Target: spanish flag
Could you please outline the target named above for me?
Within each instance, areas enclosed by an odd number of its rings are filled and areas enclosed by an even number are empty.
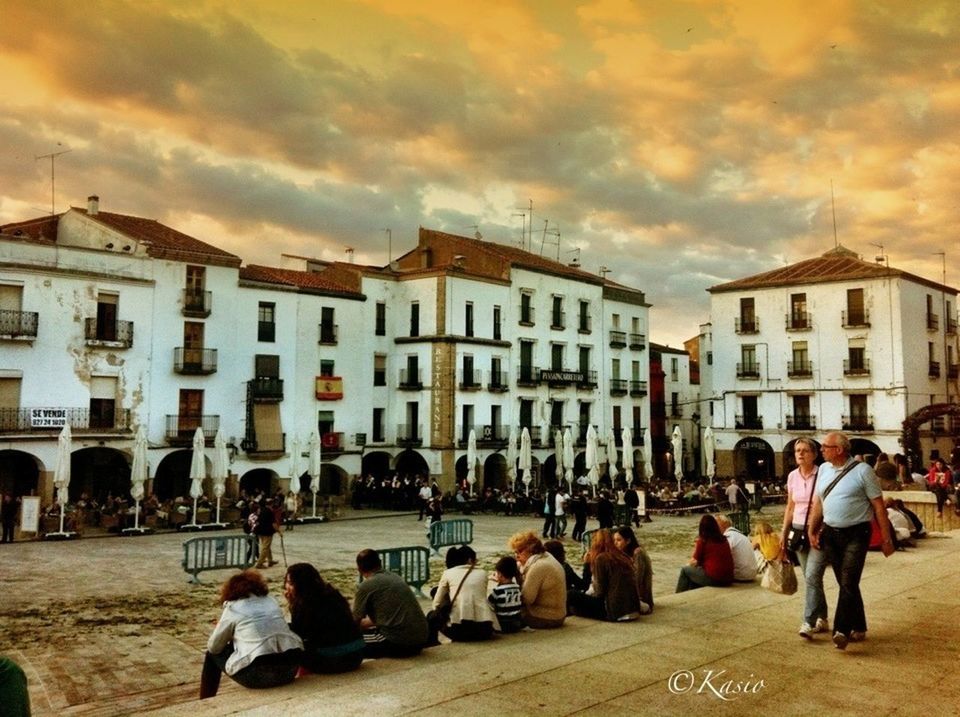
[[[315,388],[316,396],[317,400],[338,400],[343,398],[343,382],[341,377],[324,376],[320,376],[316,378]]]

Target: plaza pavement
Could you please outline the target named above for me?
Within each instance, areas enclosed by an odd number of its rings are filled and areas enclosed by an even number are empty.
[[[703,589],[679,595],[670,594],[679,566],[655,562],[656,612],[633,624],[610,624],[573,618],[561,629],[500,637],[486,644],[443,644],[414,659],[369,661],[353,674],[305,677],[286,687],[264,691],[245,690],[225,678],[219,697],[201,702],[195,699],[207,628],[184,635],[171,630],[152,633],[147,650],[136,630],[103,644],[92,638],[81,645],[54,645],[9,653],[28,673],[34,715],[272,715],[565,715],[684,714],[704,710],[719,714],[832,715],[960,715],[956,675],[960,654],[960,563],[957,559],[958,532],[938,534],[888,559],[871,552],[862,583],[870,629],[867,641],[836,651],[825,634],[809,644],[796,635],[803,591],[786,598],[753,586]],[[183,535],[171,534],[135,539],[88,539],[62,544],[22,543],[0,549],[4,605],[22,608],[92,597],[146,594],[153,590],[189,590],[179,564]],[[320,566],[349,566],[358,547],[422,544],[423,526],[407,515],[371,520],[348,520],[298,529],[284,538],[288,562],[308,560]],[[537,525],[532,518],[479,517],[474,521],[478,554],[504,552],[504,540],[513,530]],[[836,585],[828,572],[826,584],[831,613],[836,600]],[[226,573],[202,573],[204,583],[219,583]]]

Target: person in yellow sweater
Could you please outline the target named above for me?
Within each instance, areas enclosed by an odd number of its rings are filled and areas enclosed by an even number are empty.
[[[778,558],[780,554],[780,540],[779,535],[775,533],[771,525],[765,521],[757,521],[751,538],[751,543],[755,550],[759,550],[765,560],[773,560]]]

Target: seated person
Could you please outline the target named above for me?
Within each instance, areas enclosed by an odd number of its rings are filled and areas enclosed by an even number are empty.
[[[363,631],[365,644],[364,657],[368,658],[412,656],[418,654],[427,644],[429,633],[426,617],[411,590],[400,575],[384,570],[378,553],[372,549],[363,549],[356,557],[357,567],[362,580],[356,591],[353,608],[353,617]]]
[[[568,595],[568,603],[571,613],[579,616],[610,621],[623,621],[636,619],[641,614],[641,607],[632,560],[614,544],[612,533],[609,529],[599,529],[593,533],[590,548],[584,561],[591,566],[592,580],[590,593],[572,590]]]
[[[730,545],[734,566],[734,580],[738,582],[753,582],[757,574],[757,561],[750,540],[733,526],[727,515],[719,514],[715,518],[719,528]]]
[[[549,553],[563,566],[568,593],[572,590],[586,591],[589,587],[591,582],[589,571],[585,569],[583,577],[578,576],[570,564],[566,561],[565,554],[565,548],[561,540],[552,539],[544,542],[544,548]]]
[[[688,565],[681,568],[676,589],[677,593],[705,586],[728,586],[734,581],[734,564],[730,545],[721,531],[715,518],[708,514],[702,517],[699,524],[698,535],[692,557]]]
[[[654,605],[652,589],[652,580],[653,572],[651,560],[644,548],[640,545],[632,528],[625,526],[616,528],[613,534],[613,540],[616,547],[625,553],[633,562],[634,573],[638,592],[641,601],[640,612],[646,614],[652,611]]]
[[[301,639],[290,630],[277,603],[269,594],[268,586],[260,573],[250,568],[229,578],[222,587],[220,597],[224,607],[219,621],[208,641],[201,678],[200,699],[216,696],[223,671],[239,684],[249,688],[268,688],[290,683],[294,680],[303,655]]]
[[[496,614],[500,632],[505,633],[519,632],[525,626],[523,620],[521,612],[522,603],[520,588],[518,582],[520,576],[518,563],[513,556],[505,556],[499,559],[491,576],[494,585],[488,599]]]
[[[900,498],[893,501],[893,508],[904,515],[911,522],[911,537],[916,538],[921,538],[928,537],[925,528],[918,515],[908,508]]]
[[[913,526],[908,517],[899,511],[894,506],[894,499],[890,498],[885,498],[884,503],[890,523],[894,533],[893,539],[898,547],[914,547],[915,543],[912,537],[912,530]]]
[[[778,559],[781,553],[780,540],[779,535],[775,533],[770,523],[762,520],[756,523],[750,541],[753,548],[761,553],[763,560],[768,561]]]
[[[508,543],[520,566],[522,579],[521,583],[522,613],[526,625],[535,629],[545,629],[561,627],[566,617],[567,603],[566,579],[562,566],[551,554],[547,553],[539,537],[532,530],[513,535]]]
[[[302,666],[313,673],[339,673],[357,669],[362,663],[365,644],[360,629],[353,619],[349,604],[339,591],[324,580],[314,566],[307,563],[295,563],[288,568],[284,583],[284,594],[287,601],[291,618],[290,628],[304,641],[304,652]]]
[[[484,570],[476,570],[476,552],[466,544],[450,550],[455,551],[452,560],[453,566],[446,569],[442,575],[433,599],[432,616],[446,615],[442,609],[449,605],[449,611],[446,623],[434,627],[453,641],[479,641],[489,639],[493,636],[496,616],[487,599],[487,579]]]

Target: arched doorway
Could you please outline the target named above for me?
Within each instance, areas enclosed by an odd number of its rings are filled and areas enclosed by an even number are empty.
[[[874,466],[877,457],[881,450],[877,444],[869,440],[861,438],[850,438],[851,448],[851,456],[862,456],[865,461]]]
[[[508,468],[505,456],[500,453],[493,453],[483,463],[483,489],[505,490],[508,486],[508,479],[507,472]]]
[[[927,453],[932,453],[935,449],[942,458],[949,458],[960,438],[956,433],[950,436],[944,435],[944,447],[949,441],[949,446],[946,451],[932,447],[940,444],[939,438],[931,431],[934,436],[923,441],[930,446],[922,445],[920,431],[922,426],[941,416],[950,416],[954,426],[960,425],[960,404],[952,403],[940,403],[924,407],[907,417],[902,424],[903,428],[902,444],[908,463],[908,470],[914,472],[923,472],[926,465],[924,447]]]
[[[542,486],[551,487],[557,485],[556,468],[557,463],[555,453],[550,453],[544,461],[542,465],[541,476]]]
[[[775,462],[775,457],[773,449],[765,440],[755,437],[749,437],[740,440],[735,446],[733,453],[735,473],[737,477],[743,477],[749,480],[768,480],[774,478]]]
[[[189,498],[190,481],[189,474],[192,457],[192,450],[178,450],[167,455],[158,465],[154,474],[152,492],[161,501],[171,500],[178,497]]]
[[[328,463],[321,466],[320,481],[320,489],[319,493],[325,495],[338,496],[344,493],[348,484],[349,479],[348,475],[344,469],[337,465]]]
[[[361,466],[361,475],[366,476],[368,475],[380,479],[387,476],[390,471],[390,461],[391,457],[389,453],[381,451],[375,451],[366,454],[362,457]]]
[[[400,453],[396,458],[396,472],[402,476],[409,475],[415,478],[422,478],[430,476],[429,468],[425,459],[420,454],[413,450],[407,449]]]
[[[795,443],[797,439],[793,439],[786,444],[783,450],[783,464],[784,468],[782,477],[785,481],[787,475],[797,467],[794,452]],[[817,448],[815,461],[818,465],[823,462],[822,454],[819,451],[819,443],[810,436],[810,440],[813,440]]]
[[[246,492],[247,495],[251,497],[261,493],[267,496],[273,495],[276,491],[278,486],[277,475],[274,471],[264,468],[258,468],[247,472],[240,479],[239,484],[240,490]]]
[[[27,453],[15,450],[0,450],[0,493],[10,493],[15,496],[31,495],[37,493],[39,486],[40,465],[38,459]]]
[[[71,454],[71,472],[69,495],[71,501],[75,501],[85,494],[101,503],[110,495],[116,498],[129,498],[130,484],[130,467],[127,456],[116,449],[101,447],[79,449]]]

